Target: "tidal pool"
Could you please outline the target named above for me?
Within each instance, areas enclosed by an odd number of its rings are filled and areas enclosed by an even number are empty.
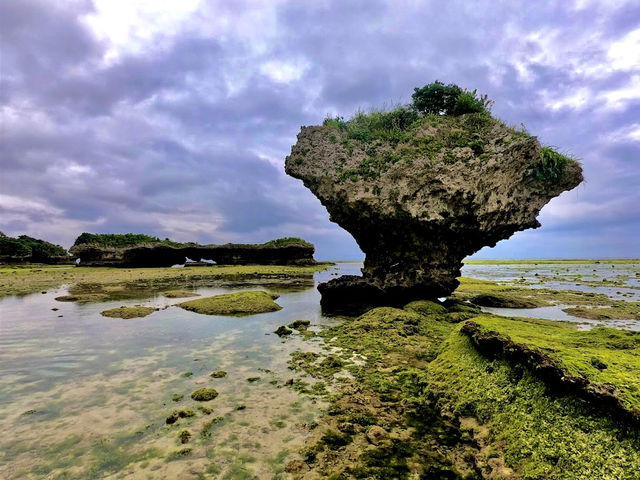
[[[218,288],[193,284],[191,290],[203,296],[259,288],[280,294],[281,311],[242,317],[207,316],[171,306],[185,299],[172,299],[156,293],[146,299],[142,290],[134,298],[83,304],[55,301],[70,290],[65,287],[20,297],[8,297],[0,300],[0,427],[4,433],[0,438],[0,479],[183,478],[280,478],[287,460],[298,458],[297,451],[321,410],[322,402],[285,386],[285,381],[299,377],[286,367],[291,351],[321,349],[319,342],[294,334],[284,340],[272,333],[276,328],[299,319],[311,320],[311,329],[340,320],[321,316],[316,284],[338,274],[358,274],[361,264],[344,263],[294,282],[276,282],[272,279],[227,282]],[[123,319],[101,317],[99,312],[124,305],[141,305],[161,308],[145,318]],[[196,402],[189,397],[193,391],[203,387],[215,388],[220,395],[208,402]],[[173,411],[190,412],[169,426],[165,420]],[[224,378],[211,378],[212,371],[226,371]]]

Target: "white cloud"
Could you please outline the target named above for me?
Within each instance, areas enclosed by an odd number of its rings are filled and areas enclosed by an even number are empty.
[[[170,37],[180,30],[180,25],[198,10],[202,0],[159,1],[155,0],[94,0],[95,11],[85,18],[86,23],[90,26],[96,36],[110,44],[104,59],[108,63],[116,60],[125,52],[139,52],[153,45],[160,36]]]
[[[61,215],[63,211],[50,205],[45,201],[24,198],[12,195],[0,194],[0,210],[5,210],[15,214],[34,215]]]
[[[308,62],[302,60],[294,61],[272,60],[262,64],[260,70],[262,74],[268,77],[274,82],[287,84],[300,79],[309,67]]]
[[[607,51],[607,55],[611,68],[617,70],[632,70],[637,71],[640,67],[640,27],[629,33],[619,40],[610,44]]]
[[[640,99],[640,74],[632,76],[628,84],[618,89],[603,92],[600,96],[606,103],[607,108],[614,109],[619,109],[624,108],[627,103],[632,100]]]

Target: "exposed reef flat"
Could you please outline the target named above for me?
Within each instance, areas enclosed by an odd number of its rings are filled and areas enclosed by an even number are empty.
[[[541,208],[559,194],[576,186],[582,181],[581,167],[577,162],[540,145],[537,138],[523,131],[511,128],[486,113],[476,113],[457,116],[425,115],[404,126],[398,119],[410,111],[400,110],[358,115],[349,121],[330,119],[321,126],[303,127],[285,163],[286,172],[304,183],[328,210],[331,220],[351,233],[366,256],[362,277],[342,277],[320,285],[323,309],[330,311],[365,310],[376,305],[400,306],[413,299],[442,297],[450,294],[457,286],[463,259],[485,246],[492,246],[518,231],[541,226],[536,218]]]
[[[245,244],[201,245],[193,243],[181,243],[158,239],[144,235],[124,234],[99,235],[82,233],[69,251],[80,260],[83,266],[146,267],[167,267],[178,264],[184,264],[187,258],[197,261],[204,259],[223,265],[244,265],[253,264],[276,265],[302,265],[315,263],[313,257],[314,245],[299,238],[283,238],[270,241],[263,244]]]
[[[99,267],[49,266],[0,266],[0,298],[10,295],[23,295],[71,284],[75,299],[67,298],[66,301],[95,301],[124,298],[133,290],[157,291],[158,293],[181,286],[192,286],[194,282],[210,284],[233,281],[248,281],[252,279],[270,280],[282,283],[292,279],[311,277],[314,272],[324,270],[330,265],[329,262],[303,266],[272,266],[258,265],[214,266],[206,268],[141,268],[131,269]]]
[[[601,328],[582,332],[573,325],[559,322],[500,317],[476,312],[459,324],[459,303],[415,302],[403,309],[378,307],[357,318],[319,332],[328,344],[326,353],[297,352],[292,355],[292,367],[306,371],[325,390],[306,388],[331,400],[331,405],[312,433],[302,454],[305,464],[300,470],[316,476],[298,478],[433,478],[535,479],[572,480],[578,478],[597,478],[607,480],[634,479],[640,465],[640,434],[634,423],[640,404],[637,378],[639,333]],[[492,350],[474,334],[481,330]]]
[[[280,310],[282,307],[273,301],[280,296],[263,291],[244,291],[235,293],[218,295],[189,301],[177,304],[180,308],[202,314],[213,315],[251,315],[261,313],[271,312]]]
[[[553,392],[571,394],[611,413],[625,422],[632,422],[640,428],[640,377],[636,373],[640,367],[640,333],[600,327],[587,331],[577,331],[575,325],[558,322],[521,319],[517,321],[502,317],[482,316],[464,324],[460,331],[469,337],[477,350],[490,358],[503,358],[513,364],[530,369],[534,376],[542,380]]]

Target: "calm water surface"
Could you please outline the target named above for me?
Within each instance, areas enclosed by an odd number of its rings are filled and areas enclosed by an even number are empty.
[[[305,341],[297,334],[284,341],[271,332],[297,319],[311,320],[312,330],[340,319],[322,317],[316,284],[340,274],[358,274],[362,264],[343,263],[309,277],[308,288],[274,284],[272,280],[234,284],[229,288],[193,288],[202,296],[259,288],[279,293],[280,311],[244,317],[205,316],[170,305],[184,301],[157,295],[144,299],[78,304],[55,301],[55,297],[68,293],[66,288],[0,300],[0,429],[11,434],[0,436],[0,478],[171,478],[180,471],[180,478],[277,478],[288,458],[297,458],[295,454],[322,404],[282,386],[295,375],[287,366],[290,352],[322,349],[318,340]],[[182,419],[175,425],[165,425],[165,418],[174,409],[198,407],[190,398],[191,391],[203,387],[216,387],[220,396],[206,405],[214,410],[209,414],[197,411],[195,418]],[[169,306],[139,319],[117,319],[101,317],[100,311],[123,305]],[[185,446],[177,440],[180,431],[187,428],[193,437]],[[215,370],[226,370],[227,377],[214,380],[208,375]],[[189,457],[175,456],[183,448],[192,448]],[[206,430],[206,423],[215,419],[214,426]],[[173,394],[184,398],[173,402]]]
[[[193,291],[204,296],[246,289],[263,288],[280,294],[281,311],[245,317],[206,316],[186,311],[172,305],[184,299],[169,299],[157,293],[149,298],[82,304],[59,302],[54,298],[67,293],[66,287],[21,297],[10,297],[0,300],[0,430],[0,479],[181,478],[282,478],[284,463],[299,457],[297,453],[323,406],[322,402],[284,387],[286,381],[299,375],[288,368],[289,354],[295,350],[318,351],[323,347],[317,339],[305,340],[297,334],[284,341],[271,332],[297,319],[311,320],[313,330],[341,319],[322,316],[316,284],[342,274],[359,274],[362,263],[340,263],[327,271],[308,276],[307,288],[256,281],[232,284],[224,288],[201,288],[193,284]],[[463,275],[527,286],[593,291],[628,300],[640,300],[639,265],[465,265]],[[124,320],[101,317],[100,311],[123,305],[146,305],[164,308],[144,318]],[[563,313],[558,306],[524,310],[490,309],[501,314],[581,321]],[[205,405],[213,410],[205,413],[190,398],[191,391],[204,386],[217,388],[219,397]],[[167,426],[165,419],[174,409],[192,409],[196,415]],[[227,377],[214,380],[208,375],[215,370],[226,370]],[[638,322],[610,323],[614,326],[638,329]],[[191,435],[189,442],[182,445],[178,434],[186,429]]]

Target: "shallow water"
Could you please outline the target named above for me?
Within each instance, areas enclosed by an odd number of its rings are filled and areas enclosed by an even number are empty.
[[[206,316],[170,306],[185,299],[169,299],[157,294],[149,298],[80,304],[55,301],[55,297],[68,293],[67,288],[0,300],[0,427],[4,433],[0,438],[0,478],[172,478],[180,471],[180,478],[278,478],[286,461],[293,458],[323,404],[283,386],[286,380],[296,377],[287,367],[290,351],[321,349],[319,342],[294,335],[284,341],[272,333],[279,326],[300,318],[312,321],[312,329],[338,320],[321,316],[316,284],[338,274],[358,274],[361,264],[344,263],[309,278],[308,288],[280,286],[272,280],[235,283],[229,288],[194,287],[194,291],[204,296],[261,287],[280,294],[281,311],[244,317]],[[138,304],[165,308],[146,317],[128,320],[102,317],[100,312],[109,308]],[[191,392],[204,386],[217,388],[219,397],[203,404],[214,410],[208,415],[196,410],[198,403],[190,399]],[[182,408],[194,409],[197,415],[166,426],[165,419],[173,410]],[[185,428],[192,434],[191,440],[183,446],[177,436]],[[215,380],[208,375],[215,370],[226,370],[227,377]],[[175,453],[186,447],[193,449],[185,458]],[[184,395],[174,403],[172,395]]]
[[[323,406],[321,400],[301,395],[284,385],[286,381],[300,376],[288,369],[289,354],[295,350],[318,351],[322,348],[318,339],[305,340],[297,333],[284,341],[271,332],[297,319],[311,320],[312,330],[341,320],[321,315],[316,284],[342,274],[359,274],[362,263],[341,263],[325,271],[288,281],[242,279],[219,287],[194,283],[189,288],[204,296],[247,289],[263,288],[280,294],[281,311],[244,317],[208,316],[186,311],[172,305],[185,299],[170,299],[142,288],[130,299],[82,304],[55,301],[55,297],[69,293],[66,287],[21,297],[8,297],[0,300],[0,443],[0,479],[194,478],[282,478],[285,462],[299,457],[297,453]],[[463,268],[463,275],[518,284],[579,290],[594,288],[613,297],[624,287],[581,285],[581,281],[622,280],[636,296],[638,265],[584,265],[468,265]],[[584,325],[604,324],[571,317],[555,307],[521,310],[487,309],[507,316],[525,316],[578,321]],[[123,305],[145,305],[163,308],[144,318],[126,320],[101,317],[100,311]],[[204,405],[214,410],[208,414],[197,409],[198,403],[191,400],[190,393],[201,387],[215,387],[220,396]],[[169,426],[164,421],[175,409],[193,409],[196,415]],[[607,322],[611,326],[638,329],[639,322]],[[226,370],[227,377],[214,380],[208,375],[214,370]],[[187,444],[180,443],[179,433],[187,429],[192,436]],[[177,453],[186,448],[192,448],[187,457]],[[260,377],[252,383],[246,379]]]
[[[542,288],[554,290],[571,290],[603,294],[615,300],[640,301],[640,264],[627,264],[586,263],[582,264],[505,264],[485,265],[465,264],[462,270],[463,276],[489,280],[515,286],[521,286],[529,288]],[[576,322],[586,329],[596,326],[605,326],[640,331],[640,322],[633,320],[614,320],[600,321],[584,319],[567,314],[561,309],[571,305],[554,305],[554,306],[525,309],[497,308],[483,307],[483,311],[505,316],[535,318]]]
[[[604,294],[612,298],[633,301],[640,301],[640,264],[626,264],[587,263],[583,264],[522,264],[488,265],[465,264],[462,270],[464,276],[535,288],[545,288],[563,290],[576,290]]]

